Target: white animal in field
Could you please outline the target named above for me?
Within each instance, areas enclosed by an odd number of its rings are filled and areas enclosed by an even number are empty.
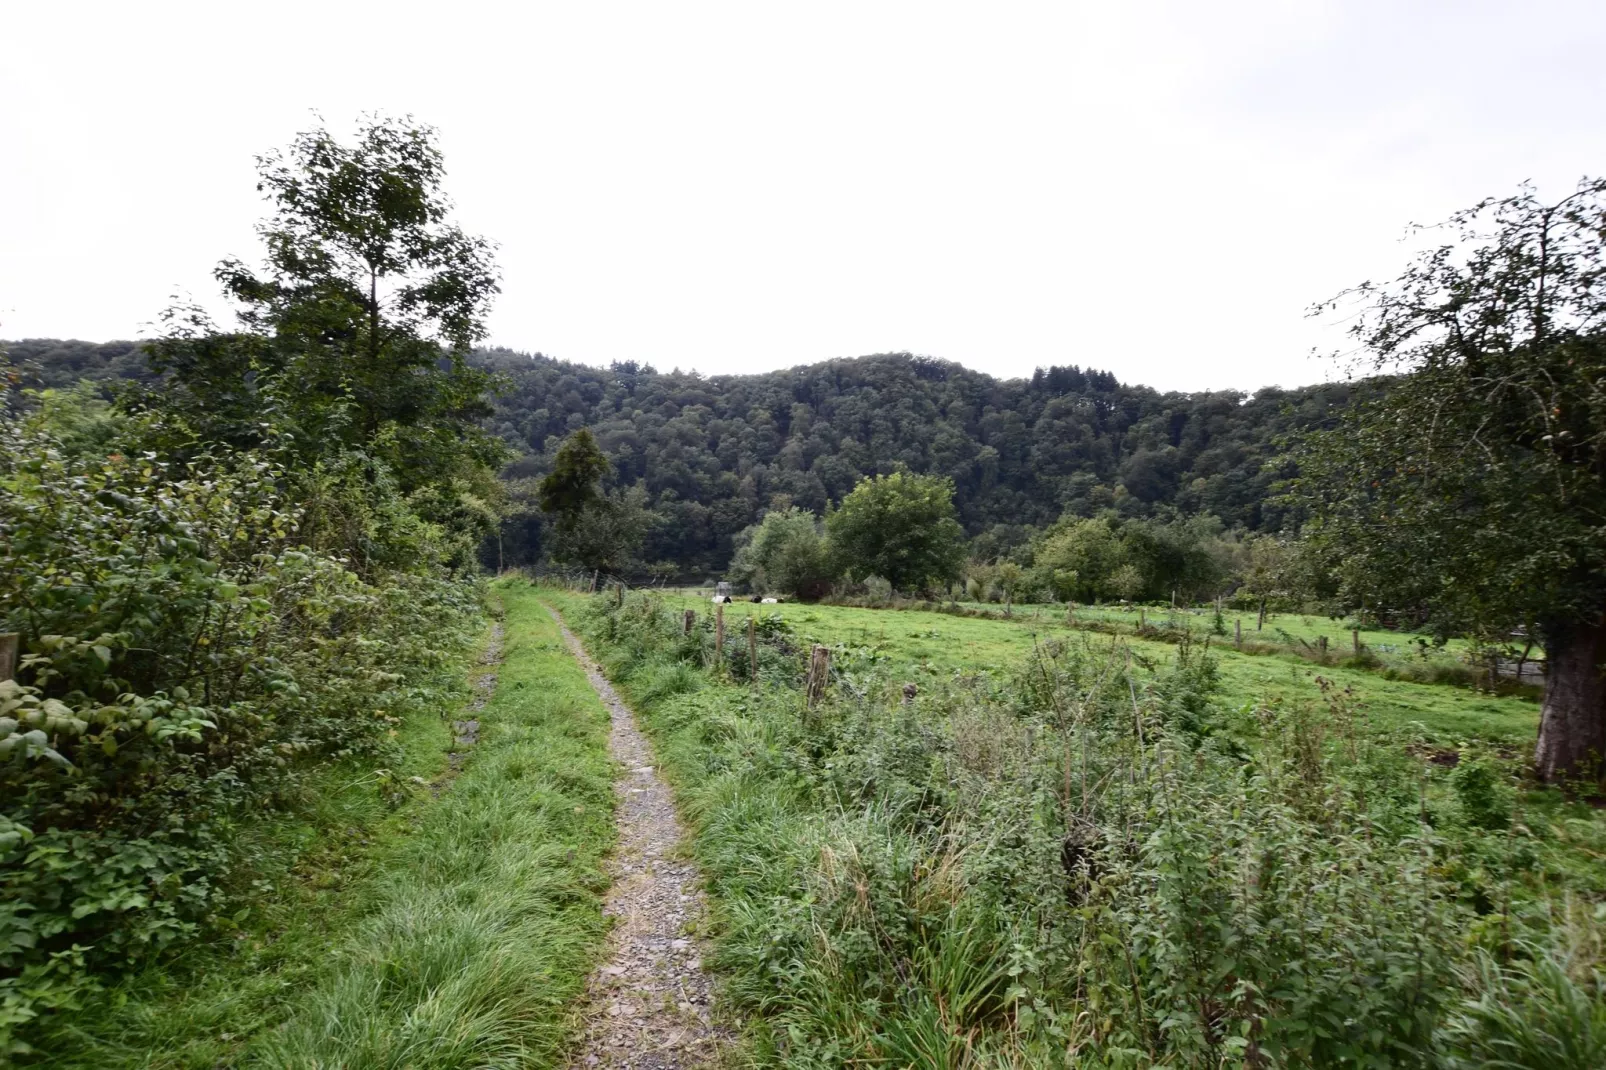
[[[766,597],[762,599],[762,604],[779,604],[779,599],[772,597]]]
[[[715,604],[721,604],[728,603],[730,600],[729,596],[717,594],[711,597],[711,602]]]

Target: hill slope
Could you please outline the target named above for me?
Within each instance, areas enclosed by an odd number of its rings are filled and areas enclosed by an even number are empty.
[[[712,568],[728,560],[730,538],[779,496],[819,512],[846,493],[860,477],[905,467],[954,479],[961,518],[971,535],[990,533],[1003,546],[1021,538],[1020,526],[1049,523],[1067,510],[1087,514],[1109,507],[1134,515],[1211,513],[1231,526],[1275,531],[1285,519],[1267,500],[1268,488],[1290,470],[1274,465],[1280,436],[1329,421],[1357,387],[1333,384],[1288,391],[1171,393],[1121,384],[1112,373],[1069,367],[1041,369],[1030,379],[1003,380],[947,362],[900,353],[843,359],[763,374],[707,377],[626,364],[600,369],[494,349],[481,358],[512,381],[494,416],[497,433],[529,453],[515,473],[542,473],[557,442],[574,427],[591,426],[626,484],[643,480],[656,511],[668,521],[651,538],[647,557]]]
[[[593,427],[623,484],[642,483],[658,518],[643,555],[691,570],[720,570],[729,559],[731,538],[780,498],[821,512],[863,476],[902,467],[952,477],[962,521],[986,553],[1022,540],[1025,526],[1049,523],[1067,510],[1086,515],[1108,507],[1133,516],[1212,513],[1231,526],[1276,531],[1286,519],[1267,496],[1272,485],[1292,471],[1279,457],[1282,436],[1327,423],[1360,387],[1342,382],[1284,391],[1177,393],[1121,384],[1113,373],[1070,367],[1041,368],[1031,379],[1002,380],[957,364],[900,353],[841,359],[755,375],[709,377],[626,362],[602,369],[500,348],[477,353],[477,361],[508,378],[492,421],[496,432],[526,456],[509,467],[509,477],[541,475],[561,437],[581,426]],[[79,379],[148,378],[136,343],[29,340],[7,344],[13,362],[33,364],[40,385],[63,386]],[[527,562],[539,554],[539,517],[511,521],[503,543],[508,564]]]

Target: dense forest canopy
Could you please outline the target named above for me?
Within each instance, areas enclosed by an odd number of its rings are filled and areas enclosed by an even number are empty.
[[[690,572],[723,570],[732,557],[732,538],[773,506],[791,504],[822,513],[866,476],[906,469],[952,479],[960,521],[984,557],[1025,542],[1027,526],[1046,526],[1065,514],[1092,516],[1107,508],[1132,517],[1216,515],[1230,528],[1278,532],[1293,520],[1271,491],[1292,473],[1279,441],[1292,432],[1328,425],[1364,385],[1341,382],[1296,389],[1178,393],[1122,384],[1112,372],[1060,366],[1041,369],[1029,379],[1004,380],[948,362],[901,353],[847,358],[763,374],[714,377],[623,362],[604,369],[503,349],[481,349],[472,362],[503,377],[490,428],[523,455],[505,471],[513,486],[548,473],[562,438],[582,426],[591,428],[613,468],[609,488],[642,485],[653,519],[641,557]],[[65,386],[78,379],[146,375],[134,344],[31,340],[9,344],[14,361],[34,364],[41,385]],[[542,554],[542,516],[532,507],[509,519],[502,548],[506,564],[530,563]]]

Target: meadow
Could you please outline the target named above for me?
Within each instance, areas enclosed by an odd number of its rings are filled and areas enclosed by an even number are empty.
[[[715,967],[724,978],[725,1006],[754,1065],[976,1067],[1463,1066],[1596,1067],[1606,1055],[1606,915],[1594,905],[1606,889],[1606,825],[1591,807],[1524,782],[1520,771],[1537,712],[1529,699],[1384,678],[1378,671],[1088,631],[1018,611],[1011,620],[837,606],[728,604],[725,647],[715,647],[712,605],[698,594],[584,594],[547,589],[643,718],[690,823],[714,905]],[[809,648],[831,647],[833,668],[822,702],[810,707],[800,687]],[[747,618],[755,618],[758,673],[747,640]]]
[[[1160,668],[1176,658],[1176,632],[1187,632],[1217,660],[1223,684],[1221,702],[1238,705],[1316,694],[1318,676],[1353,690],[1377,725],[1416,734],[1425,746],[1492,745],[1511,751],[1530,746],[1538,721],[1537,691],[1499,694],[1470,687],[1388,678],[1386,664],[1374,668],[1346,665],[1350,631],[1340,622],[1283,613],[1267,619],[1266,635],[1274,628],[1311,641],[1328,634],[1334,655],[1326,665],[1289,652],[1247,653],[1234,649],[1231,636],[1212,636],[1208,613],[1149,609],[1148,622],[1159,627],[1178,622],[1163,638],[1136,634],[1136,609],[1079,606],[1070,624],[1063,606],[1017,605],[1006,620],[1000,607],[960,603],[961,608],[989,613],[985,617],[800,603],[760,605],[738,600],[725,606],[728,631],[744,634],[748,615],[775,616],[793,626],[801,640],[868,650],[915,677],[978,671],[1006,674],[1019,666],[1039,644],[1052,639],[1123,645],[1143,662]],[[1360,632],[1361,643],[1370,649],[1419,650],[1418,634],[1371,629]],[[663,592],[666,605],[712,613],[709,590],[691,589]],[[1453,660],[1458,640],[1429,655],[1438,663]],[[1094,622],[1119,626],[1115,635],[1085,628]]]

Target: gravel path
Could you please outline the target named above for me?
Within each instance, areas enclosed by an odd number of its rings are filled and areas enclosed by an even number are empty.
[[[687,927],[703,915],[703,898],[696,866],[677,854],[683,836],[668,787],[654,770],[652,749],[628,709],[554,609],[547,607],[611,715],[610,751],[626,770],[617,782],[619,841],[609,866],[614,880],[603,912],[616,920],[604,965],[589,979],[583,1009],[583,1036],[571,1068],[629,1068],[633,1070],[683,1070],[713,1062],[721,1037],[710,1021],[711,981],[702,968],[702,949]]]
[[[483,710],[495,690],[497,682],[497,666],[501,663],[504,632],[501,622],[495,622],[485,651],[479,663],[486,668],[470,681],[475,694],[468,708],[473,714]],[[477,744],[480,723],[477,718],[454,720],[452,725],[456,749],[450,756],[454,770],[461,764],[462,750]]]

